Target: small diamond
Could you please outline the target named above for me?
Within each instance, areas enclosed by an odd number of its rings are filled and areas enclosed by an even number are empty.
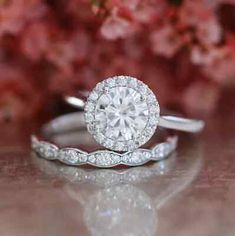
[[[110,140],[106,140],[103,134],[101,133],[96,133],[95,136],[96,134],[95,138],[99,140],[101,141],[99,142],[103,142],[102,143],[107,141],[107,142]]]
[[[89,155],[88,160],[90,163],[95,164],[96,162],[96,158],[95,154],[91,154],[93,155]]]
[[[112,164],[115,164],[120,163],[121,159],[121,157],[119,155],[111,154]]]
[[[160,158],[160,159],[165,157],[170,154],[170,145],[167,143],[162,143],[158,145],[157,146],[153,151],[153,156],[156,158]]]
[[[89,99],[90,99],[94,101],[96,101],[97,100],[99,96],[97,92],[95,91],[94,91],[90,94]]]
[[[104,152],[100,152],[93,154],[89,157],[89,161],[92,163],[101,167],[110,167],[110,166],[118,164],[120,161],[120,156],[118,154],[114,154],[110,152],[106,151]]]
[[[87,112],[92,111],[95,109],[95,104],[91,102],[90,102],[88,103],[87,103],[85,107],[85,111],[89,111]]]
[[[86,113],[85,116],[87,122],[91,122],[94,121],[94,117],[93,114],[89,113]]]
[[[130,77],[127,76],[127,82],[130,87],[136,87],[137,85],[137,79]]]
[[[145,133],[143,133],[147,136],[151,135],[153,131],[152,128],[149,127],[145,129]]]
[[[119,150],[123,150],[125,148],[125,144],[122,142],[117,142],[115,145],[116,149]]]
[[[109,154],[107,153],[98,153],[100,154],[96,154],[96,164],[102,166],[109,166],[111,163],[111,158]]]
[[[129,163],[132,164],[138,164],[142,162],[142,157],[140,152],[136,151],[137,152],[133,152],[130,156]]]
[[[37,151],[41,157],[42,155],[42,157],[47,159],[52,160],[57,158],[58,150],[59,149],[55,146],[49,143],[41,141],[36,149],[36,153]]]
[[[103,90],[104,86],[105,85],[101,82],[102,83],[98,83],[96,86],[97,91],[99,92]]]
[[[75,149],[65,148],[67,149],[64,149],[60,150],[59,154],[59,158],[61,161],[65,161],[66,163],[75,164],[76,164],[80,162],[85,162],[86,160],[86,154],[82,153]]]
[[[91,124],[93,123],[89,124],[87,128],[90,133],[91,133],[95,132],[95,128],[93,124]],[[87,122],[89,122],[88,120]]]
[[[152,125],[154,125],[155,127],[156,123],[156,118],[153,116],[151,116],[149,120],[149,124]]]
[[[114,141],[109,139],[108,139],[104,141],[105,146],[113,146],[114,145]]]
[[[143,83],[144,82],[139,81],[137,82],[138,90],[143,94],[145,94],[148,90],[148,86]]]
[[[124,86],[127,84],[127,81],[125,77],[123,76],[118,76],[117,75],[116,80],[117,85]]]
[[[108,87],[112,88],[113,87],[116,85],[116,80],[113,78],[109,78],[111,79],[107,79],[106,83]]]
[[[147,160],[151,158],[151,153],[148,151],[144,151],[143,154],[145,160]]]

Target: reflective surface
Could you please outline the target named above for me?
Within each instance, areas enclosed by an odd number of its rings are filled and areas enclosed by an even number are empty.
[[[28,132],[26,128],[8,127],[2,127],[2,133],[0,155],[0,236],[38,236],[113,235],[137,235],[186,236],[197,235],[207,236],[235,235],[235,139],[234,134],[235,129],[234,122],[235,114],[231,114],[231,117],[224,121],[224,117],[219,115],[213,120],[207,121],[207,127],[203,135],[192,138],[191,134],[180,136],[180,147],[177,153],[164,161],[141,167],[120,169],[100,170],[93,168],[82,168],[68,167],[61,164],[43,160],[31,155],[28,145]]]

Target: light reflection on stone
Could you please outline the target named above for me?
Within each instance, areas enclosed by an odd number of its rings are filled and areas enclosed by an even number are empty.
[[[157,219],[155,209],[153,205],[150,197],[143,191],[131,185],[120,185],[109,188],[107,188],[97,192],[89,197],[88,201],[84,210],[84,218],[88,228],[92,235],[107,236],[112,235],[116,236],[123,235],[134,235],[145,236],[152,235],[156,232],[157,224]]]
[[[138,135],[146,126],[148,119],[148,109],[147,102],[141,99],[141,94],[135,90],[131,88],[123,87],[114,87],[116,88],[111,88],[108,94],[104,94],[99,98],[97,102],[97,106],[95,116],[98,122],[98,128],[104,132],[107,137],[112,139],[116,141],[127,141]]]

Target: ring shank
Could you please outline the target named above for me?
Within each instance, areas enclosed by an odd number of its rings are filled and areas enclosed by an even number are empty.
[[[165,128],[178,130],[181,131],[196,133],[202,131],[202,130],[204,127],[205,126],[204,121],[191,119],[184,118],[173,116],[160,116],[158,125]]]
[[[165,128],[178,130],[181,131],[196,133],[202,131],[205,125],[204,121],[200,120],[189,119],[175,116],[160,116],[158,126]],[[66,103],[76,108],[82,109],[83,111],[85,104],[84,100],[79,98],[70,96],[66,96],[65,99]]]
[[[81,120],[83,116],[83,112],[77,112],[64,115],[56,118],[43,126],[42,135],[51,142],[39,140],[36,136],[33,135],[31,141],[32,149],[38,156],[48,160],[57,160],[65,164],[70,165],[77,166],[86,164],[98,167],[107,168],[120,165],[131,166],[138,166],[151,161],[159,161],[166,158],[177,148],[178,138],[176,135],[165,136],[163,141],[147,148],[140,148],[132,151],[120,153],[109,150],[100,150],[96,148],[89,151],[77,148],[77,145],[86,146],[87,149],[89,144],[91,144],[89,139],[86,139],[86,135],[84,133],[85,122]],[[75,145],[75,147],[71,146]]]

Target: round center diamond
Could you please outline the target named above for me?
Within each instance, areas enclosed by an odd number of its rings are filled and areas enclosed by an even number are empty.
[[[133,150],[144,144],[151,138],[155,131],[157,126],[159,115],[159,108],[157,100],[152,91],[142,82],[134,78],[127,76],[117,76],[100,82],[91,93],[88,98],[85,108],[85,117],[89,132],[93,135],[97,142],[108,148],[117,151],[126,151]]]
[[[135,90],[131,88],[123,87],[114,87],[109,90],[108,93],[101,95],[97,102],[95,113],[95,119],[97,122],[97,127],[106,137],[118,142],[131,140],[137,137],[143,131],[147,124],[148,120],[149,112],[147,103],[142,97],[140,93]]]

